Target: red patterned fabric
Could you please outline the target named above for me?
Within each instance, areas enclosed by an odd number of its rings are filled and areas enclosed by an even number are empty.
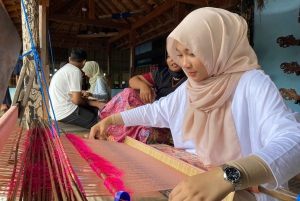
[[[151,75],[151,73],[147,73],[142,75],[147,81],[148,82],[152,85],[155,86],[156,85]]]
[[[204,170],[208,170],[212,168],[211,166],[205,166],[201,160],[198,159],[200,158],[196,155],[191,153],[189,153],[183,150],[175,148],[165,144],[152,144],[154,145],[149,145],[152,147],[169,155],[173,157],[183,161],[194,166]]]
[[[113,125],[108,127],[107,133],[107,137],[108,141],[124,142],[125,136],[128,136],[144,143],[150,144],[157,143],[161,143],[170,144],[171,140],[171,131],[167,128],[155,128],[151,127],[141,126],[126,127],[122,125]],[[99,116],[102,119],[111,115],[114,114],[137,107],[144,105],[139,95],[135,90],[130,88],[126,88],[121,92],[116,95],[111,101],[109,101],[105,107],[101,112]]]

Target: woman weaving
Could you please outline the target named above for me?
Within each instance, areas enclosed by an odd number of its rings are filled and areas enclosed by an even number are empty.
[[[243,18],[226,10],[214,8],[201,8],[190,13],[174,30],[167,38],[167,49],[170,55],[183,69],[189,79],[172,93],[156,102],[111,116],[92,127],[90,134],[90,139],[97,135],[102,136],[109,125],[116,124],[122,124],[126,126],[141,125],[163,127],[170,127],[175,147],[197,154],[200,160],[211,169],[206,172],[190,177],[176,186],[170,195],[170,201],[188,201],[201,200],[210,201],[221,200],[232,191],[236,191],[234,200],[251,200],[270,201],[276,199],[264,194],[253,194],[245,189],[252,186],[261,185],[267,188],[275,188],[282,185],[286,185],[288,181],[299,172],[300,162],[300,125],[298,121],[298,114],[293,112],[285,105],[277,88],[267,75],[261,70],[255,53],[249,44],[247,37],[247,24]]]

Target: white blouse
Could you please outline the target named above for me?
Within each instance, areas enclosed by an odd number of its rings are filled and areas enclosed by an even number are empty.
[[[286,106],[276,86],[264,72],[260,70],[253,70],[245,72],[241,78],[233,95],[232,108],[232,113],[243,156],[254,154],[262,158],[269,166],[277,182],[265,184],[264,186],[268,188],[275,188],[279,186],[284,185],[294,176],[300,172],[300,124],[298,121],[298,113],[294,112]],[[148,104],[131,110],[125,111],[121,113],[123,119],[126,126],[142,125],[156,127],[166,127],[170,128],[172,133],[175,148],[184,149],[189,152],[196,153],[194,146],[193,140],[182,142],[182,123],[187,101],[188,95],[185,88],[187,84],[183,83],[177,90],[167,96],[160,99],[152,104]],[[257,200],[270,201],[275,199],[263,194],[256,194]]]
[[[93,92],[89,91],[89,92],[93,94],[92,96],[97,99],[99,100],[103,100],[107,101],[108,99],[108,94],[107,90],[106,85],[101,79],[102,78],[98,78],[96,81],[96,84]]]

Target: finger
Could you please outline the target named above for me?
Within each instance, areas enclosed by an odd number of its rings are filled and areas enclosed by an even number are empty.
[[[153,101],[152,96],[153,95],[149,94],[148,99],[149,99],[149,103],[152,103]]]
[[[173,201],[173,200],[177,194],[178,194],[181,192],[182,188],[181,185],[182,187],[182,182],[178,184],[171,192],[169,196],[169,200],[172,200]]]
[[[144,103],[147,103],[147,100],[143,94],[141,94],[141,98]]]
[[[187,200],[188,196],[189,195],[185,195],[183,192],[182,194],[182,191],[178,193],[172,200],[173,201],[187,201],[188,199]]]
[[[97,123],[96,125],[95,125],[91,128],[90,133],[88,137],[90,139],[94,139],[99,130],[98,131],[99,127]]]

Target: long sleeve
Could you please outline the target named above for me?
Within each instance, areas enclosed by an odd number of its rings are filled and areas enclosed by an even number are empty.
[[[250,154],[254,154],[258,156],[268,164],[275,178],[276,182],[265,184],[266,187],[271,188],[275,188],[285,183],[299,172],[300,162],[300,124],[298,121],[298,114],[290,110],[285,104],[277,88],[270,78],[261,71],[251,71],[244,74],[236,90],[233,100],[232,107],[234,119],[240,143],[244,157]]]
[[[182,122],[187,102],[187,93],[185,89],[185,82],[175,90],[175,91],[153,103],[142,106],[129,110],[125,111],[121,113],[125,126],[133,126],[140,125],[156,127],[165,127],[170,128],[172,135],[175,147],[180,149],[184,149],[190,152],[195,153],[194,145],[193,140],[182,141]]]
[[[101,78],[98,78],[96,82],[96,84],[93,92],[89,92],[93,94],[93,97],[98,99],[99,100],[108,100],[108,96],[105,84],[106,83],[102,82]]]

